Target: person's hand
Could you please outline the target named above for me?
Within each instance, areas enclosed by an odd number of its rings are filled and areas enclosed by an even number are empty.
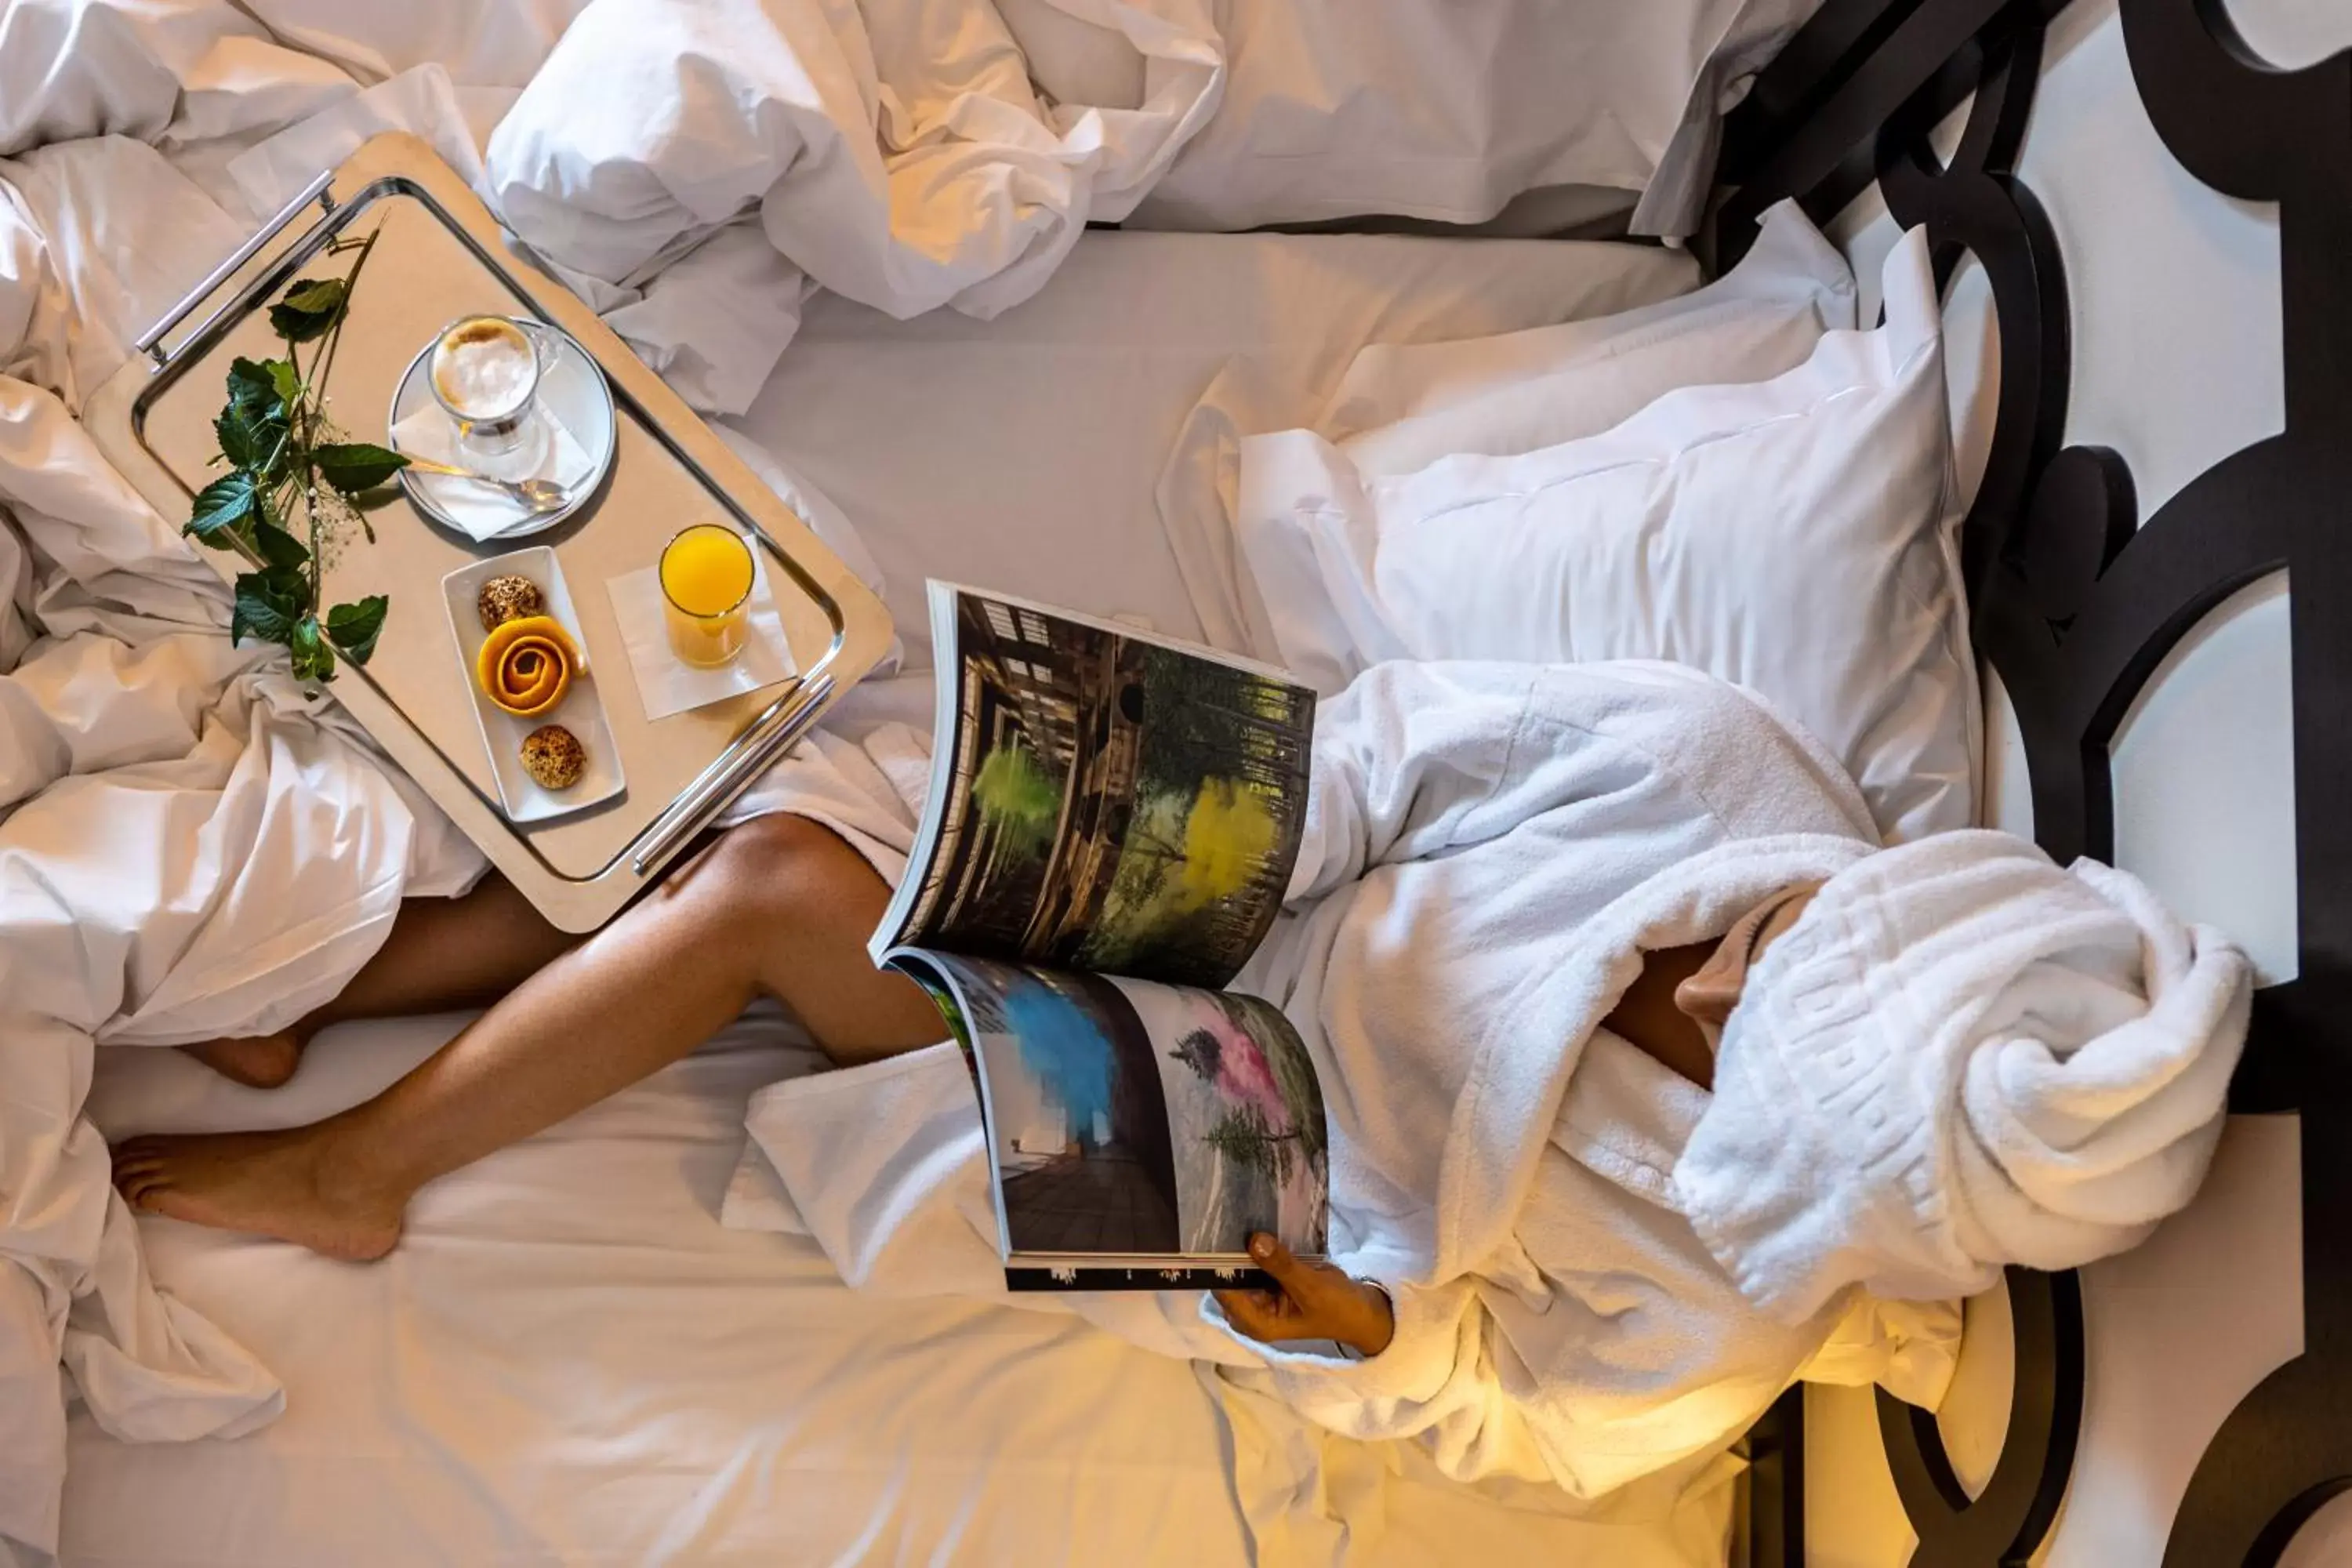
[[[1275,1289],[1219,1290],[1212,1292],[1234,1329],[1263,1342],[1328,1339],[1350,1346],[1365,1355],[1376,1355],[1387,1347],[1394,1332],[1393,1313],[1388,1296],[1378,1286],[1353,1279],[1328,1262],[1302,1262],[1274,1236],[1261,1233],[1252,1237],[1249,1248],[1251,1258],[1277,1282]]]

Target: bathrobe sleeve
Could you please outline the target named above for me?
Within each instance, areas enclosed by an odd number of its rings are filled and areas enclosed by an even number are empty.
[[[1410,861],[1507,832],[1559,781],[1545,757],[1519,747],[1529,703],[1551,673],[1542,667],[1514,664],[1393,662],[1376,666],[1323,705],[1319,714],[1307,819],[1289,895],[1294,903],[1318,898],[1361,878],[1377,866]]]
[[[1647,850],[1654,828],[1697,820],[1708,826],[1710,841],[1790,833],[1822,833],[1875,842],[1861,795],[1821,744],[1750,693],[1681,666],[1646,660],[1559,666],[1472,661],[1395,662],[1370,668],[1318,710],[1308,814],[1288,896],[1294,904],[1319,899],[1375,870],[1502,838],[1557,807],[1574,805],[1628,847],[1622,868],[1643,874],[1657,868]]]
[[[1382,1282],[1394,1305],[1395,1331],[1391,1344],[1378,1355],[1358,1359],[1303,1347],[1266,1347],[1231,1328],[1213,1298],[1203,1298],[1202,1318],[1264,1360],[1276,1393],[1300,1415],[1339,1434],[1361,1439],[1423,1438],[1444,1472],[1465,1481],[1500,1474],[1540,1483],[1558,1479],[1521,1403],[1513,1397],[1498,1367],[1493,1319],[1482,1308],[1473,1283],[1465,1279],[1430,1289]]]

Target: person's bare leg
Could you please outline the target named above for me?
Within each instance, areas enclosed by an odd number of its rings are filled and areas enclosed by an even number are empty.
[[[778,995],[836,1061],[872,1060],[943,1037],[937,1012],[911,981],[871,967],[863,944],[887,903],[888,889],[864,860],[830,831],[800,818],[776,816],[740,826],[607,929],[538,972],[466,1031],[374,1100],[325,1121],[281,1132],[133,1140],[116,1153],[115,1183],[133,1206],[208,1226],[272,1235],[341,1258],[374,1258],[394,1247],[409,1196],[424,1183],[549,1126],[689,1053],[762,992]]]
[[[509,882],[492,871],[474,889],[457,899],[416,899],[404,902],[385,942],[336,998],[284,1030],[267,1036],[223,1038],[179,1047],[234,1081],[254,1088],[277,1088],[291,1078],[311,1037],[332,1024],[365,1017],[397,1016],[490,1004],[582,939],[551,927]]]

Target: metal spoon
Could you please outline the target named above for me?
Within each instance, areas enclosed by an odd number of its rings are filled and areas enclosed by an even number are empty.
[[[544,479],[511,480],[412,456],[408,459],[409,466],[431,472],[486,484],[500,489],[535,516],[557,510],[569,503],[569,493],[563,487]]]

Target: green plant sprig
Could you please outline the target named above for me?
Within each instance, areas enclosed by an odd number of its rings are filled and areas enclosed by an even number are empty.
[[[235,578],[231,635],[289,647],[297,678],[322,682],[333,679],[337,648],[355,665],[364,665],[374,650],[389,608],[386,595],[371,595],[319,612],[322,574],[320,487],[349,498],[383,486],[408,459],[379,445],[326,440],[325,391],[353,290],[376,241],[373,235],[333,244],[329,252],[359,251],[348,277],[297,279],[268,310],[269,322],[287,347],[283,359],[234,359],[226,375],[227,403],[214,423],[220,457],[230,471],[197,493],[185,531],[215,549],[242,548],[260,567]],[[307,537],[299,539],[287,524],[299,502]],[[302,373],[299,346],[314,343],[309,376]]]

